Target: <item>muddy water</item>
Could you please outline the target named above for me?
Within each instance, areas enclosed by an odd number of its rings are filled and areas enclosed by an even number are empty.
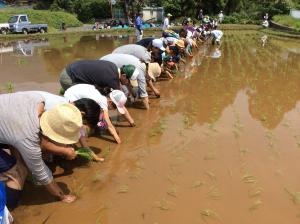
[[[300,215],[300,103],[300,41],[268,37],[264,47],[261,40],[262,34],[254,32],[232,32],[226,32],[222,45],[219,49],[206,44],[201,45],[199,51],[194,58],[181,68],[181,73],[176,79],[157,83],[162,93],[162,98],[151,100],[151,111],[144,111],[130,108],[138,126],[134,128],[124,127],[123,122],[117,122],[123,143],[119,145],[97,137],[90,138],[90,144],[98,152],[108,156],[103,164],[85,164],[79,161],[68,163],[64,162],[54,168],[56,181],[66,190],[77,194],[79,199],[76,203],[69,205],[54,201],[42,188],[27,183],[21,205],[14,213],[17,223],[45,223],[49,224],[68,223],[103,223],[107,224],[126,223],[134,224],[199,223],[267,224],[298,223]],[[80,58],[97,58],[110,52],[116,46],[135,41],[130,38],[113,38],[94,36],[74,37],[39,40],[39,44],[44,41],[45,45],[34,47],[31,57],[17,51],[14,43],[5,43],[5,46],[12,46],[12,51],[0,54],[1,72],[0,79],[3,92],[7,91],[4,83],[13,82],[14,90],[41,89],[56,93],[60,87],[57,82],[60,71],[67,64]]]

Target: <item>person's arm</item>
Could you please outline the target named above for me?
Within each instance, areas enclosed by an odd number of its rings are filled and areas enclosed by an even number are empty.
[[[160,92],[159,91],[154,85],[150,77],[148,77],[150,78],[146,80],[148,81],[146,81],[149,87],[154,93],[157,97],[160,97]]]
[[[150,108],[149,103],[148,96],[146,97],[141,97],[142,99],[142,101],[145,107],[145,109],[149,110]]]
[[[66,157],[66,159],[71,160],[75,159],[76,155],[74,148],[69,146],[59,145],[52,142],[47,139],[46,137],[42,136],[41,139],[41,149],[45,150],[46,151],[50,152],[57,155],[61,155]]]
[[[135,125],[134,121],[129,112],[126,108],[124,108],[125,112],[124,116],[125,116],[126,119],[133,128]]]
[[[46,185],[45,186],[46,190],[51,194],[60,200],[67,203],[71,203],[75,201],[76,200],[76,196],[72,195],[68,195],[64,194],[61,188],[57,185],[55,181],[52,180],[51,182]]]
[[[16,143],[13,147],[15,147],[21,155],[25,163],[29,170],[32,174],[34,178],[39,184],[44,185],[48,192],[59,199],[64,202],[70,203],[74,201],[76,197],[72,195],[68,195],[64,194],[60,187],[54,182],[53,178],[52,173],[46,165],[42,159],[42,154],[40,146],[36,141],[29,139],[23,139]]]
[[[117,132],[110,119],[109,115],[108,110],[103,110],[104,115],[104,119],[108,126],[108,129],[111,134],[114,138],[119,145],[121,142],[121,140],[118,134],[117,133]]]

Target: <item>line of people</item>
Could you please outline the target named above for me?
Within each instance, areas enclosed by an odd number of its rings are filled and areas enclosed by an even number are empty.
[[[141,101],[144,109],[149,110],[149,93],[158,98],[162,96],[155,84],[159,79],[173,79],[176,75],[179,65],[192,57],[200,41],[206,40],[211,36],[213,41],[219,43],[223,34],[217,37],[212,31],[187,24],[180,31],[164,30],[161,38],[143,38],[135,44],[129,44],[114,49],[112,53],[95,60],[80,60],[67,65],[62,71],[59,79],[62,89],[61,96],[41,91],[26,91],[0,95],[0,181],[4,182],[7,201],[6,206],[10,209],[16,208],[27,176],[30,172],[35,183],[45,186],[49,193],[61,201],[70,203],[76,200],[76,195],[66,194],[54,181],[52,173],[45,163],[46,154],[63,156],[66,160],[73,160],[76,156],[76,144],[89,149],[87,141],[90,130],[107,130],[118,144],[122,144],[122,139],[112,122],[109,111],[116,109],[125,119],[129,127],[135,127],[135,121],[126,107],[131,105],[136,106]],[[92,152],[94,161],[102,161],[105,160]]]

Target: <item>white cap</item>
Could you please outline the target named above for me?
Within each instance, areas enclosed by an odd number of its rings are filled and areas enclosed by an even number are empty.
[[[165,49],[163,45],[163,41],[160,39],[156,39],[152,40],[152,46],[158,48],[163,51],[165,51]]]
[[[119,90],[113,90],[109,95],[111,99],[116,106],[118,110],[121,114],[125,114],[125,106],[127,99],[127,98],[123,92]]]

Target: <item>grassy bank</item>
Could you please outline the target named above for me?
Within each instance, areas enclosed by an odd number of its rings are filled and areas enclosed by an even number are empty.
[[[75,27],[82,26],[82,23],[75,17],[77,16],[64,12],[54,12],[46,10],[42,10],[22,9],[3,9],[5,10],[0,10],[0,23],[6,23],[11,16],[17,14],[26,14],[29,16],[29,20],[34,24],[35,23],[44,23],[48,24],[50,33],[55,31],[55,30],[60,28],[61,24],[64,23],[69,27]]]
[[[276,23],[286,26],[290,27],[297,30],[298,31],[300,31],[300,19],[296,19],[290,16],[286,15],[276,15],[278,16],[274,16],[273,19]]]

